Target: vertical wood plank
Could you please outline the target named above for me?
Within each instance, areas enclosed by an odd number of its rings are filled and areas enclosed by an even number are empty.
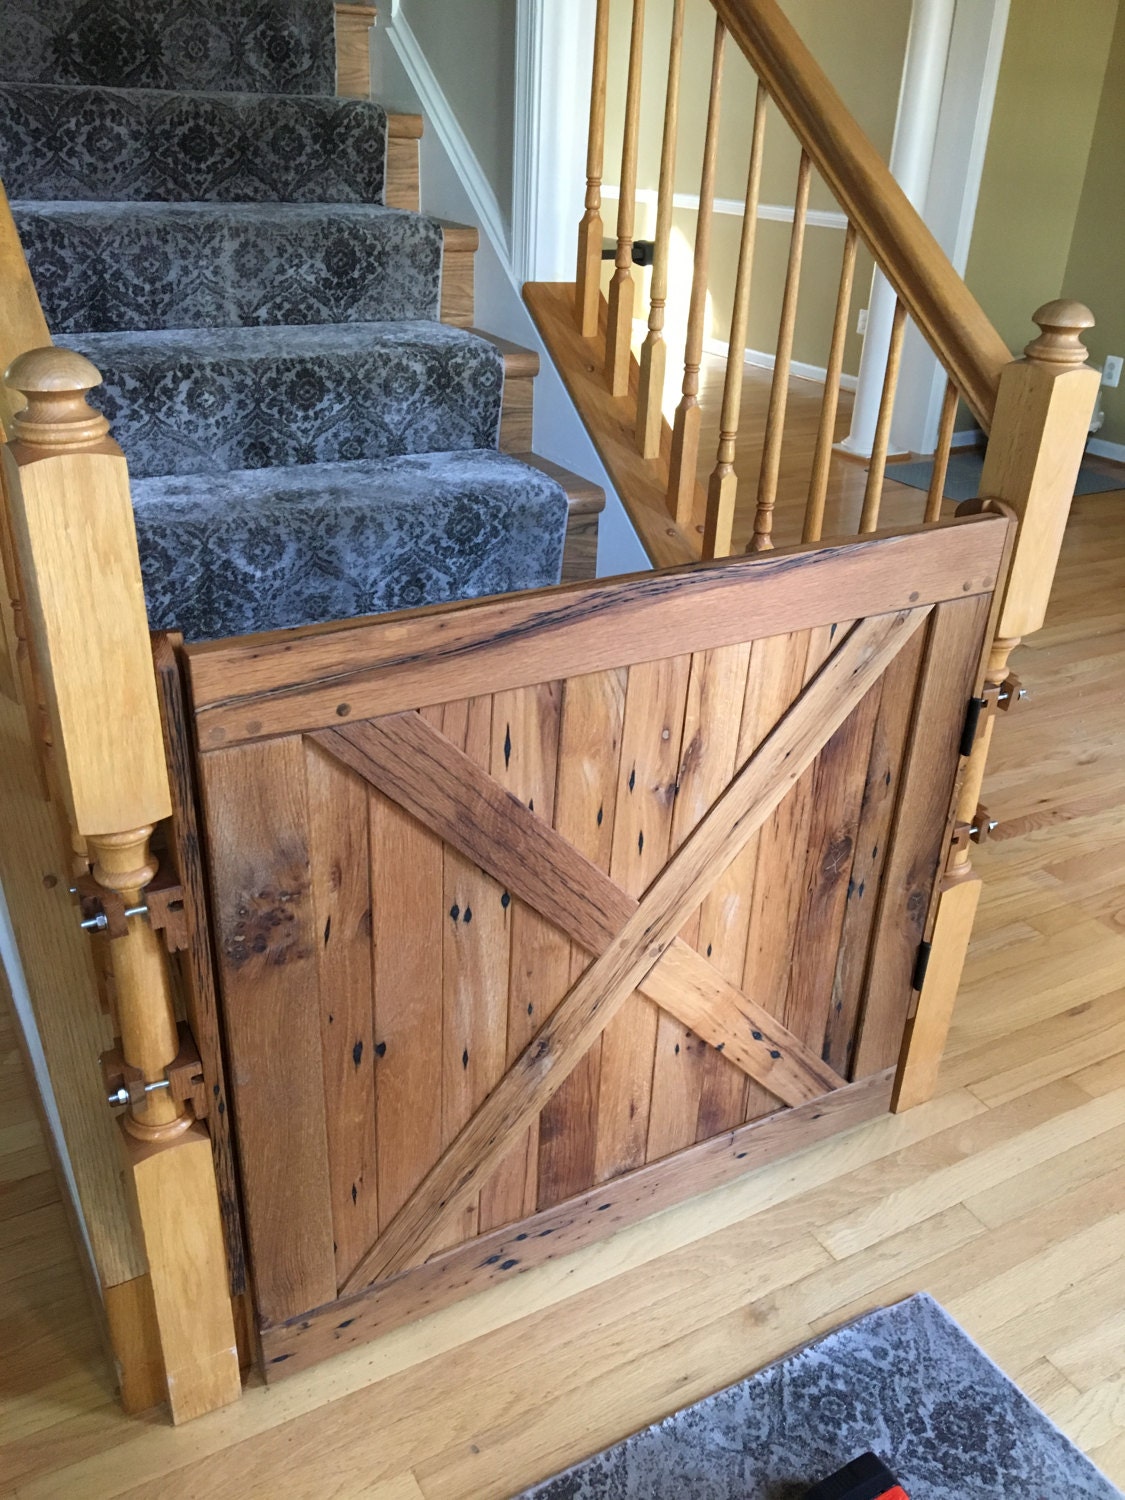
[[[553,824],[558,754],[561,685],[554,682],[495,695],[493,712],[491,775],[544,820]],[[507,996],[506,1044],[490,1088],[519,1056],[569,988],[571,944],[552,923],[517,899],[511,913],[510,969]],[[538,1127],[536,1123],[481,1191],[481,1229],[493,1229],[535,1211],[538,1199]]]
[[[612,878],[631,895],[639,897],[664,866],[668,857],[691,657],[677,657],[633,666],[628,675],[610,871]],[[658,1017],[656,1007],[638,993],[633,993],[602,1035],[596,1156],[596,1180],[604,1181],[645,1162]]]
[[[568,679],[564,688],[560,725],[555,827],[558,833],[607,874],[610,868],[621,749],[627,672],[623,669]],[[601,1049],[596,1045],[585,1055],[540,1115],[537,1206],[544,1209],[589,1189],[594,1184]],[[577,945],[572,945],[569,981],[573,985],[591,961]]]
[[[790,964],[802,894],[792,868],[794,852],[808,849],[814,790],[815,764],[803,776],[761,830],[758,839],[742,987],[770,1013],[782,1017],[787,996]],[[831,646],[832,632],[826,627],[790,636],[791,649],[779,671],[778,698],[784,697],[786,706],[793,701],[822,663]],[[777,1100],[753,1081],[747,1083],[746,1104],[748,1120],[777,1109]]]
[[[278,1322],[334,1298],[337,1286],[320,1031],[317,934],[310,886],[305,752],[301,736],[289,736],[219,752],[203,759],[202,784],[211,869],[211,886],[256,1305],[260,1318]]]
[[[375,987],[376,1129],[380,1231],[384,1229],[440,1155],[442,1145],[442,1013],[444,877],[442,842],[380,793],[371,790],[368,801]]]
[[[677,850],[734,777],[750,653],[749,644],[698,652],[692,657],[670,847]],[[693,1033],[665,1012],[659,1013],[647,1152],[650,1162],[695,1142],[706,1058],[710,1049]],[[680,932],[685,941],[705,952],[714,946],[711,935],[717,926],[714,899],[709,896],[705,938],[702,906]],[[719,1056],[720,1065],[729,1070],[732,1066]]]
[[[501,886],[454,849],[444,848],[442,1094],[442,1146],[451,1144],[505,1068],[506,1054],[511,900]],[[489,769],[492,746],[492,698],[486,696],[442,706],[440,727],[444,735],[480,767]],[[472,1203],[445,1242],[454,1245],[478,1232],[480,1205]]]
[[[375,1057],[371,936],[372,928],[366,787],[310,740],[306,744],[306,772],[309,808],[309,847],[314,929],[317,939],[321,1037],[332,1210],[338,1285],[342,1284],[379,1233],[375,1129]]]
[[[814,766],[807,854],[802,862],[800,848],[792,852],[797,866],[803,865],[801,891],[783,1019],[787,1028],[820,1056],[828,1024],[834,976],[862,810],[863,793],[881,694],[879,686],[869,692],[825,747]]]
[[[939,863],[947,832],[965,710],[979,667],[991,602],[986,594],[937,606],[932,617],[887,866],[873,938],[874,961],[870,967],[856,1051],[855,1074],[860,1078],[894,1065],[898,1060],[911,994],[911,978],[932,900]]]
[[[825,1058],[838,1073],[850,1077],[871,937],[897,800],[925,641],[919,633],[906,645],[881,679],[879,710],[866,774],[856,849],[849,881],[824,1047]]]
[[[752,644],[736,753],[736,767],[742,767],[800,691],[808,647],[807,631],[797,634],[765,638]],[[702,951],[711,950],[711,960],[730,982],[743,986],[760,836],[756,835],[714,886],[701,912]],[[771,1094],[751,1083],[716,1054],[708,1051],[704,1056],[696,1139],[703,1141],[741,1124],[747,1115],[749,1088],[756,1088],[761,1111],[776,1104]]]

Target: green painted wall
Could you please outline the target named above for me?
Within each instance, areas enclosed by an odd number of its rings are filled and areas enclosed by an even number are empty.
[[[1030,314],[1041,304],[1062,294],[1071,254],[1118,7],[1118,0],[1012,0],[974,231],[965,279],[1011,349],[1018,352],[1035,333]]]
[[[1094,360],[1101,364],[1107,354],[1125,355],[1125,97],[1125,6],[1120,7],[1117,19],[1062,288],[1063,294],[1086,302],[1094,312],[1099,324],[1086,340]],[[1097,437],[1125,445],[1125,380],[1117,389],[1102,389],[1106,421]]]

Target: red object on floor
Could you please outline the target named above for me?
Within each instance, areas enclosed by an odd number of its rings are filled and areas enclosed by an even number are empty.
[[[805,1500],[909,1500],[909,1496],[888,1468],[873,1453],[866,1453],[824,1480],[807,1492]]]

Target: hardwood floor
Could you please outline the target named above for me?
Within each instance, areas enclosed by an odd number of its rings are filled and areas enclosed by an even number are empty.
[[[1048,625],[1015,659],[1032,699],[998,724],[986,800],[1001,827],[975,857],[987,883],[938,1097],[910,1114],[882,1119],[775,1166],[270,1389],[254,1384],[238,1405],[176,1430],[160,1411],[132,1420],[120,1414],[7,1022],[0,1041],[0,1492],[25,1496],[375,1497],[379,1500],[499,1498],[728,1383],[860,1311],[927,1288],[1118,1484],[1125,1484],[1125,654],[1125,492],[1076,500]],[[862,468],[837,462],[832,489],[839,506],[859,502]],[[796,523],[797,456],[778,516],[779,537]]]

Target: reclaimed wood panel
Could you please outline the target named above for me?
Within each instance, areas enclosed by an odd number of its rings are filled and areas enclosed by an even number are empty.
[[[900,789],[892,847],[889,854],[872,941],[878,959],[870,967],[855,1056],[855,1075],[861,1077],[897,1063],[911,993],[911,977],[933,900],[938,869],[949,828],[952,798],[967,705],[977,678],[991,606],[988,596],[978,596],[937,606],[930,624],[922,673],[917,694],[909,749]]]
[[[730,710],[744,699],[751,648],[747,643],[693,655],[691,662],[671,837],[672,850],[681,845],[735,775],[741,719]],[[694,1143],[696,1136],[707,1058],[713,1051],[695,1032],[664,1011],[659,1014],[646,1158],[651,1161]],[[684,941],[713,959],[714,940],[723,930],[722,911],[712,892],[680,933]],[[742,1075],[718,1052],[713,1053],[718,1069],[733,1075],[732,1087],[742,1088]]]
[[[491,768],[493,779],[547,824],[554,822],[561,692],[560,684],[551,682],[494,696]],[[511,917],[510,958],[506,1014],[498,1030],[504,1045],[488,1086],[495,1085],[528,1044],[568,988],[571,954],[570,943],[552,921],[516,898]],[[489,1231],[534,1212],[538,1196],[538,1123],[534,1124],[481,1192],[481,1228]]]
[[[442,1148],[442,1079],[444,862],[441,841],[379,792],[369,796],[369,815],[375,991],[377,1169],[380,1227],[386,1227],[439,1156]]]
[[[564,686],[560,725],[555,827],[558,834],[608,876],[611,860],[621,749],[627,672],[616,671],[572,678]],[[600,1048],[594,1047],[587,1053],[539,1115],[538,1206],[542,1210],[588,1189],[595,1180],[597,1113],[600,1085]],[[576,982],[589,964],[589,956],[581,945],[573,944],[567,986]]]
[[[367,808],[368,794],[363,782],[306,739],[309,859],[320,1009],[320,1023],[333,1230],[338,1281],[342,1284],[379,1231],[375,1130],[375,1060],[370,863]]]
[[[277,1322],[335,1297],[337,1284],[319,1009],[318,939],[309,873],[308,808],[304,745],[298,736],[236,747],[209,762],[203,788],[217,954],[229,1045],[246,1218],[257,1309],[261,1318]]]
[[[681,656],[631,667],[627,683],[610,870],[611,878],[628,894],[639,897],[668,860],[691,657]],[[600,1080],[595,1169],[597,1181],[604,1181],[643,1164],[646,1154],[658,1020],[656,1008],[639,993],[630,997],[601,1037]]]

